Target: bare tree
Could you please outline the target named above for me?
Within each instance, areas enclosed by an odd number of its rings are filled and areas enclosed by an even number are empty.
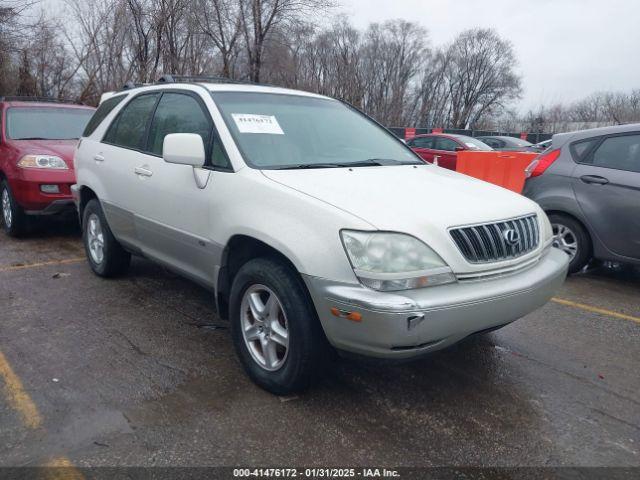
[[[240,14],[242,31],[248,63],[248,78],[254,82],[260,82],[265,43],[274,29],[284,24],[299,22],[301,15],[318,11],[329,8],[334,3],[330,0],[238,0],[240,5]]]
[[[451,125],[456,128],[471,128],[477,120],[488,113],[500,111],[507,103],[520,97],[522,91],[520,77],[515,73],[516,57],[511,43],[500,38],[493,29],[471,29],[460,34],[446,50],[447,62],[445,73],[449,91],[451,106]]]
[[[213,43],[219,54],[222,65],[221,74],[226,77],[233,78],[235,73],[233,67],[234,61],[237,56],[237,46],[242,33],[241,28],[242,21],[241,6],[240,2],[229,0],[199,0],[198,9],[198,25],[201,30]]]

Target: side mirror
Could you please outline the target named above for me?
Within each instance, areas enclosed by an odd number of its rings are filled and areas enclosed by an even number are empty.
[[[205,162],[205,150],[203,141],[201,135],[190,133],[174,133],[165,136],[163,144],[163,158],[165,162],[169,163],[193,166],[194,167],[202,167]]]
[[[455,146],[455,151],[457,152],[465,150],[463,147],[459,146],[457,146],[456,148]]]

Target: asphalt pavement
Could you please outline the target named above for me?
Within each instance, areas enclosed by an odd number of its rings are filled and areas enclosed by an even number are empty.
[[[247,379],[234,355],[227,323],[216,317],[211,293],[143,259],[135,259],[127,276],[112,280],[98,279],[87,267],[77,228],[66,224],[52,224],[19,241],[0,234],[0,466],[66,465],[71,466],[398,466],[640,466],[640,374],[640,272],[625,268],[598,268],[570,278],[555,299],[537,311],[499,331],[473,339],[413,363],[389,366],[370,365],[348,360],[335,360],[326,376],[310,390],[298,396],[277,397],[259,389]]]

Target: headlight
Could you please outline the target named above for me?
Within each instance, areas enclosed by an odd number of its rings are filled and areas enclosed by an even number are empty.
[[[455,282],[455,277],[450,268],[432,249],[412,236],[400,233],[378,232],[369,232],[342,230],[341,236],[345,250],[353,268],[354,272],[362,284],[372,289],[382,291],[392,291],[412,289]]]
[[[62,170],[67,170],[68,166],[62,158],[56,156],[44,155],[26,155],[19,160],[17,166],[21,168],[55,169]]]

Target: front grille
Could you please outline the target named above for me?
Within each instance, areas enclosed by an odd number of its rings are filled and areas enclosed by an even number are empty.
[[[457,246],[467,260],[472,263],[488,263],[516,258],[534,250],[539,244],[539,229],[536,214],[531,215],[503,221],[451,229],[450,233]],[[519,241],[513,241],[517,237]],[[512,230],[515,234],[509,233]]]

